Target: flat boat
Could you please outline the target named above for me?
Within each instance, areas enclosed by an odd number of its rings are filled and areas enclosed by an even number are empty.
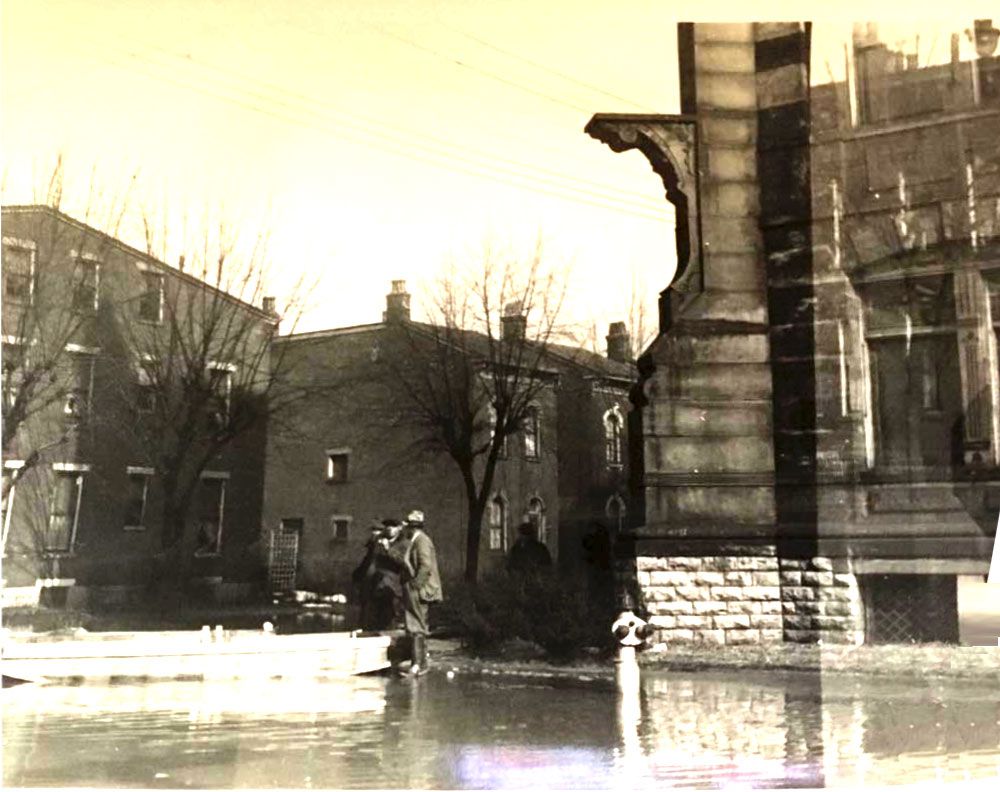
[[[96,679],[138,678],[147,680],[336,677],[345,677],[379,671],[389,667],[389,648],[393,638],[388,635],[336,632],[283,635],[255,630],[204,630],[200,631],[125,632],[90,633],[79,631],[70,635],[6,634],[2,642],[0,668],[5,679],[33,682],[69,682]]]

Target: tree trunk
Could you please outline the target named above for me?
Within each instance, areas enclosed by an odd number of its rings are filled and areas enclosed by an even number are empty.
[[[176,610],[182,603],[183,597],[190,571],[191,551],[186,540],[186,508],[173,506],[174,494],[165,491],[162,515],[162,552],[158,555],[153,592],[156,606],[162,611]]]
[[[483,519],[486,509],[488,494],[492,489],[500,443],[496,442],[487,455],[482,480],[477,488],[471,463],[468,467],[460,466],[466,490],[466,498],[469,509],[466,542],[466,560],[465,581],[474,587],[478,581],[479,555]]]
[[[478,503],[478,499],[474,498],[469,504],[469,515],[467,527],[466,560],[465,581],[474,586],[478,579],[479,553],[484,507]]]

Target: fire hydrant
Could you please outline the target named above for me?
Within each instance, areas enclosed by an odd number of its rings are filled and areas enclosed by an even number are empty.
[[[643,645],[649,631],[648,624],[629,609],[622,611],[612,626],[612,632],[619,643],[616,659],[616,675],[619,691],[629,697],[638,695],[639,683],[639,669],[636,657],[636,648]]]

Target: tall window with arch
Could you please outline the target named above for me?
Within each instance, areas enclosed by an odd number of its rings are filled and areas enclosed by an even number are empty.
[[[527,521],[534,527],[537,538],[543,543],[547,543],[547,526],[545,512],[545,505],[543,501],[540,497],[534,496],[528,502],[528,506],[526,516]]]
[[[623,530],[627,513],[627,506],[625,501],[620,494],[614,493],[607,501],[605,505],[605,514],[612,522],[617,532],[621,533]]]
[[[489,502],[489,550],[506,551],[507,547],[507,516],[508,512],[506,500],[503,494],[499,493]]]
[[[527,459],[537,460],[540,456],[540,430],[539,411],[537,407],[532,407],[526,413],[524,420],[524,452]]]
[[[605,452],[607,465],[613,467],[620,467],[623,463],[623,432],[624,420],[618,405],[616,405],[604,413]]]

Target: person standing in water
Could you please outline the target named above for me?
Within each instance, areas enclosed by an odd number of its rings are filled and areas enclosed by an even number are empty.
[[[426,532],[424,521],[424,513],[420,510],[412,510],[406,520],[406,537],[408,541],[403,559],[405,568],[403,589],[404,623],[406,632],[411,640],[412,654],[411,674],[417,675],[426,673],[428,666],[427,644],[429,605],[444,600],[434,544]]]

